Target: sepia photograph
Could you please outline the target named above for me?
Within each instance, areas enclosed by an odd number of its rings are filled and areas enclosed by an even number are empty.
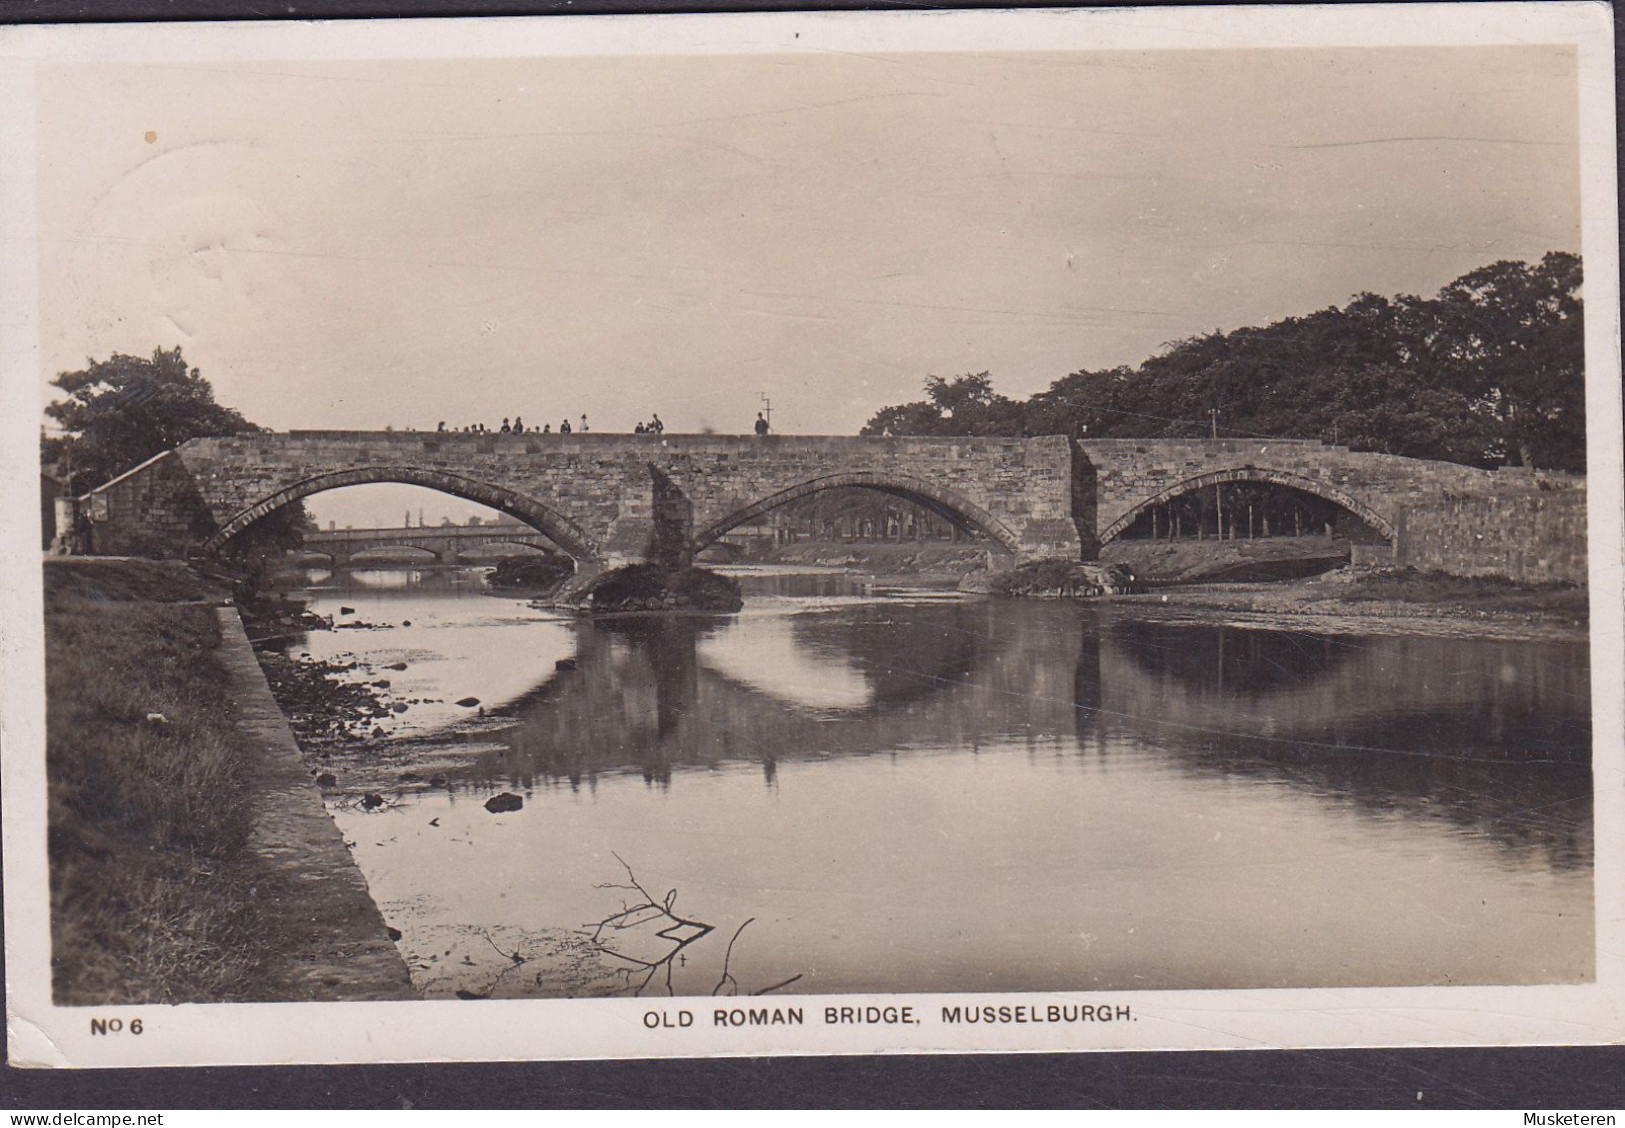
[[[1606,7],[1561,3],[1319,9],[860,13],[0,29],[5,265],[1,358],[13,485],[5,516],[5,897],[12,1060],[57,1065],[1211,1046],[1603,1042],[1621,1039],[1620,435],[1612,36]]]

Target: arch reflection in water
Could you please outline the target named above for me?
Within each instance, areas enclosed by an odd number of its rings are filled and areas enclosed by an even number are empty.
[[[373,888],[402,915],[538,929],[578,927],[612,912],[597,884],[617,877],[616,853],[723,933],[752,917],[750,951],[737,953],[741,982],[770,983],[807,969],[796,991],[1030,989],[1570,981],[1590,974],[1590,847],[1584,647],[1412,638],[1338,637],[1140,622],[1100,605],[849,598],[759,598],[738,621],[655,616],[554,624],[573,641],[573,666],[533,666],[531,688],[494,713],[506,732],[478,731],[488,750],[445,746],[447,788],[404,795],[398,829],[353,834]],[[498,789],[524,793],[524,811],[494,821],[480,804]],[[801,674],[787,681],[758,668],[791,647]]]
[[[1589,862],[1589,712],[1585,669],[1571,646],[1395,637],[1356,638],[1206,625],[1183,626],[1126,620],[1089,609],[965,602],[855,605],[831,612],[711,622],[655,617],[577,624],[576,665],[501,712],[516,721],[502,754],[482,760],[477,786],[533,786],[551,777],[578,783],[627,769],[669,787],[676,769],[755,760],[770,776],[779,761],[870,755],[913,749],[976,749],[995,742],[1076,740],[1074,752],[1125,767],[1150,754],[1191,772],[1255,774],[1305,787],[1323,801],[1461,822],[1506,845],[1539,845],[1564,865]]]
[[[1591,865],[1591,819],[1589,667],[1580,644],[1457,639],[1411,636],[1344,636],[1118,620],[1103,635],[1103,710],[1193,772],[1260,778],[1301,787],[1320,798],[1381,816],[1399,813],[1459,825],[1507,848],[1536,850],[1552,864],[1572,869]]]
[[[993,633],[968,629],[963,608],[921,607],[922,619],[903,631],[891,611],[869,604],[839,615],[783,616],[761,622],[710,622],[658,616],[579,623],[575,668],[554,677],[501,714],[517,721],[501,756],[484,761],[493,776],[526,787],[549,775],[579,783],[601,774],[630,769],[668,785],[675,767],[707,767],[738,760],[762,762],[878,753],[953,740],[978,741],[996,732],[1021,733],[1032,727],[1029,704],[1018,689],[1031,664],[990,662],[1008,643]],[[803,655],[787,677],[761,663],[763,646],[801,646]],[[1047,732],[1063,732],[1071,704],[1064,693],[1053,701]],[[975,670],[992,665],[991,677],[973,677]],[[930,629],[952,621],[955,630]]]

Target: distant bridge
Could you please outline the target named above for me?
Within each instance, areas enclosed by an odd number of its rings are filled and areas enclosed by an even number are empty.
[[[588,434],[574,435],[295,431],[192,440],[143,464],[85,496],[65,503],[71,551],[180,557],[215,552],[272,511],[324,490],[375,482],[414,483],[492,507],[529,525],[577,562],[579,575],[638,560],[684,565],[707,546],[785,504],[833,488],[867,488],[905,498],[985,538],[991,547],[1019,560],[1058,556],[1091,559],[1142,515],[1183,494],[1228,482],[1262,482],[1330,499],[1392,542],[1400,535],[1406,509],[1449,501],[1526,495],[1537,485],[1531,475],[1371,453],[1304,440],[1072,440],[1065,437],[842,437]],[[1462,556],[1480,552],[1470,530],[1460,534]]]
[[[489,558],[526,554],[555,547],[549,539],[528,526],[516,524],[492,525],[448,525],[433,527],[372,528],[317,531],[305,534],[301,551],[305,556],[324,556],[336,567],[343,567],[355,556],[411,550],[433,554],[437,563],[456,564],[472,554]],[[478,549],[493,550],[482,553],[471,552]]]

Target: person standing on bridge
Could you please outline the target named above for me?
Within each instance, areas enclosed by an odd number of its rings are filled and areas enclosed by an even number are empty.
[[[571,425],[567,417],[561,423],[559,430],[559,434],[564,435],[570,434],[572,430]]]
[[[542,434],[551,434],[551,424],[545,424],[542,430]]]
[[[663,433],[665,428],[657,413],[652,413],[652,419],[649,425],[649,431],[658,435]]]
[[[522,435],[525,431],[525,426],[522,421],[522,417],[515,415],[513,423],[513,433]]]
[[[437,432],[443,433],[447,431],[447,426],[444,421],[440,421],[437,425]]]
[[[589,431],[587,414],[583,413],[580,419],[579,432],[584,433]]]
[[[765,436],[769,434],[770,429],[770,425],[764,416],[762,412],[758,412],[754,427],[756,436]]]
[[[513,432],[509,419],[504,416],[500,428],[500,432],[505,434]]]

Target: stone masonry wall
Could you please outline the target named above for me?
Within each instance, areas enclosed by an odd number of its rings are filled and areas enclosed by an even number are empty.
[[[1587,510],[1584,483],[1570,482],[1568,488],[1538,489],[1496,496],[1457,497],[1409,508],[1402,516],[1395,546],[1395,564],[1468,576],[1498,575],[1526,582],[1587,583]]]
[[[183,558],[213,529],[213,519],[184,463],[172,452],[165,452],[93,492],[80,508],[79,530],[87,542],[76,549],[100,555],[126,555],[166,558]]]
[[[1356,513],[1392,530],[1405,506],[1436,500],[1448,491],[1472,494],[1490,493],[1498,489],[1499,474],[1455,464],[1348,450],[1311,440],[1124,440],[1080,440],[1093,485],[1097,509],[1096,524],[1102,540],[1110,540],[1145,502],[1194,479],[1213,476],[1221,480],[1263,480],[1298,486],[1338,501],[1347,499]]]
[[[320,489],[372,481],[408,482],[441,489],[509,513],[539,529],[592,570],[601,565],[654,558],[681,563],[733,526],[786,502],[834,486],[866,486],[905,495],[945,515],[977,525],[1021,559],[1060,555],[1090,559],[1149,503],[1197,482],[1256,480],[1303,488],[1343,504],[1390,538],[1410,511],[1408,551],[1441,567],[1583,576],[1583,516],[1561,516],[1567,503],[1505,500],[1563,488],[1551,478],[1542,492],[1528,472],[1490,472],[1453,464],[1366,453],[1301,440],[1072,440],[1059,436],[1033,438],[557,435],[306,431],[193,440],[83,498],[92,552],[176,556],[216,545],[278,505]],[[1476,518],[1487,528],[1483,557],[1458,536]],[[1518,521],[1540,525],[1536,540],[1517,530]]]
[[[916,487],[927,501],[935,494],[968,500],[996,523],[995,533],[1020,555],[1077,554],[1080,546],[1073,514],[1071,455],[1065,438],[908,438],[862,439],[771,436],[764,439],[699,442],[689,439],[663,453],[659,466],[692,505],[693,536],[708,540],[708,533],[764,499],[837,476]]]
[[[191,529],[194,548],[217,530],[232,530],[314,485],[381,480],[417,482],[494,506],[534,525],[581,558],[606,562],[691,552],[699,535],[720,529],[742,510],[785,492],[844,481],[919,494],[927,503],[972,516],[1020,555],[1077,554],[1081,548],[1073,515],[1072,454],[1065,438],[931,438],[875,439],[789,436],[475,435],[455,433],[291,432],[192,440],[173,453],[171,462],[150,465],[88,499],[106,541],[133,542],[156,528],[172,543]],[[196,486],[187,505],[170,504],[179,478]]]

